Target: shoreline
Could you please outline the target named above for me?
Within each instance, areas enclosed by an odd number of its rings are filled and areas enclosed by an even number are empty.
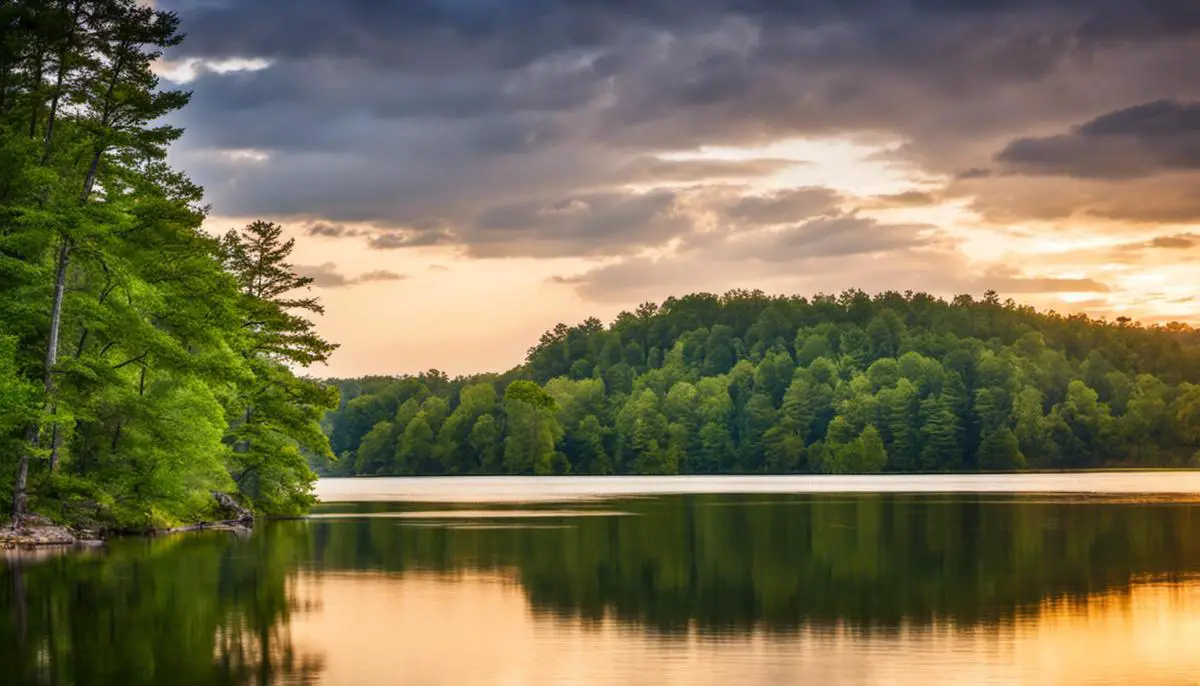
[[[33,550],[57,547],[91,547],[102,544],[109,539],[124,536],[148,537],[189,532],[214,530],[231,532],[240,534],[249,532],[255,524],[255,515],[228,494],[214,491],[212,495],[219,508],[218,513],[235,516],[231,519],[201,522],[190,525],[161,529],[123,529],[93,528],[58,524],[43,516],[35,514],[26,515],[20,522],[8,521],[0,525],[0,551]]]
[[[35,516],[28,521],[20,525],[10,522],[0,526],[0,551],[19,551],[96,545],[103,542],[104,538],[97,532],[59,525]]]
[[[50,549],[90,548],[102,545],[108,540],[124,537],[152,537],[200,531],[226,531],[237,534],[248,533],[254,525],[242,523],[238,520],[220,522],[207,522],[194,525],[167,529],[160,529],[101,532],[49,523],[38,522],[17,527],[10,523],[0,526],[0,551],[17,553]]]
[[[335,504],[341,502],[404,499],[419,501],[456,501],[464,495],[476,502],[506,501],[507,490],[462,493],[448,485],[459,484],[506,486],[518,481],[536,480],[549,491],[541,495],[548,500],[570,499],[573,495],[602,495],[607,496],[726,492],[731,493],[762,493],[785,492],[814,493],[908,492],[907,488],[881,488],[880,478],[892,480],[896,486],[915,478],[937,478],[950,481],[943,493],[1015,493],[1075,495],[1137,495],[1145,492],[1137,487],[1097,489],[1085,484],[1058,483],[1059,488],[1030,488],[1028,483],[997,483],[990,480],[1023,482],[1022,477],[1054,477],[1057,482],[1076,475],[1110,475],[1114,477],[1142,474],[1200,474],[1196,468],[1120,468],[1029,470],[1007,472],[891,473],[848,475],[767,474],[731,474],[647,476],[631,475],[588,476],[568,475],[535,477],[493,475],[392,477],[388,476],[321,477],[316,489],[320,504]],[[228,531],[239,535],[249,533],[255,525],[254,515],[227,496],[214,494],[222,509],[237,518],[162,529],[111,529],[57,524],[42,516],[30,514],[19,528],[9,521],[0,521],[0,551],[19,554],[39,551],[93,548],[119,537],[150,537],[198,531]],[[417,492],[336,491],[322,493],[321,484],[378,481],[425,486]],[[577,494],[568,486],[586,483],[622,484],[631,487],[595,494],[589,489]],[[653,484],[680,480],[688,482],[681,487],[662,489],[649,487]],[[1176,495],[1187,493],[1200,498],[1200,486],[1170,491]],[[770,486],[801,480],[806,487],[794,491],[796,484],[782,490]],[[980,481],[987,481],[991,488],[981,488]]]

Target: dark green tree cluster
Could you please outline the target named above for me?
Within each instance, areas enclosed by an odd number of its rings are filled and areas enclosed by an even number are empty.
[[[329,452],[318,420],[336,401],[335,390],[295,376],[292,369],[325,359],[334,347],[317,337],[306,314],[321,311],[317,301],[292,295],[310,282],[294,275],[287,261],[292,248],[278,226],[259,221],[218,241],[202,231],[201,189],[165,163],[168,146],[183,133],[163,118],[188,103],[190,93],[161,89],[151,67],[162,51],[180,42],[178,17],[135,0],[19,0],[0,3],[0,456],[0,485],[11,495],[15,517],[34,510],[54,517],[128,527],[157,526],[204,517],[212,506],[212,491],[237,491],[261,513],[292,513],[307,507],[314,478],[306,455]]]
[[[845,473],[1084,468],[1111,466],[1183,466],[1200,464],[1200,332],[1184,325],[1145,327],[1123,318],[1115,322],[1038,312],[988,293],[981,301],[962,295],[949,302],[924,294],[846,292],[838,296],[776,297],[736,290],[723,296],[696,294],[620,314],[609,328],[592,318],[575,327],[560,325],[543,335],[523,366],[501,376],[451,380],[436,372],[414,377],[338,381],[347,401],[325,420],[335,451],[346,457],[332,472],[339,474],[511,474]]]

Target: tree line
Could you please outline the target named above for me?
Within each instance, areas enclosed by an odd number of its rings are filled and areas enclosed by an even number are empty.
[[[866,293],[854,290],[836,296],[780,297],[753,291],[690,295],[622,313],[607,327],[594,318],[546,332],[521,366],[504,374],[450,378],[437,370],[413,376],[334,380],[343,400],[323,421],[338,460],[320,466],[328,474],[656,474],[932,472],[1200,465],[1200,331],[1182,324],[1146,327],[1123,317],[1114,322],[1038,311],[988,293],[980,300],[964,294],[949,301],[921,293]]]
[[[12,514],[18,519],[33,511],[64,520],[127,528],[153,527],[206,518],[214,506],[212,492],[233,492],[262,514],[300,513],[312,501],[309,458],[329,453],[318,420],[337,402],[336,390],[291,371],[326,359],[335,347],[315,334],[308,316],[322,311],[318,301],[302,294],[312,280],[296,276],[288,261],[293,246],[276,224],[258,221],[217,239],[203,231],[202,189],[166,163],[167,150],[183,130],[162,122],[189,101],[190,93],[162,88],[151,67],[164,51],[182,41],[178,17],[135,0],[7,0],[0,3],[0,456],[0,487],[12,495]]]

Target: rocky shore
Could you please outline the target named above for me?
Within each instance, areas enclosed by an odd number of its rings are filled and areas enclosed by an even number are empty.
[[[208,530],[222,530],[245,535],[253,528],[255,520],[253,513],[238,503],[227,494],[214,492],[213,496],[220,512],[230,517],[221,521],[205,522],[168,529],[155,529],[140,531],[115,531],[109,532],[64,526],[38,515],[27,515],[18,523],[0,524],[0,550],[26,550],[65,546],[94,545],[101,542],[110,535],[155,535]]]
[[[56,524],[45,518],[38,516],[26,516],[21,523],[0,526],[0,550],[47,547],[48,546],[72,546],[78,544],[89,544],[99,542],[100,538],[95,532],[73,529]]]

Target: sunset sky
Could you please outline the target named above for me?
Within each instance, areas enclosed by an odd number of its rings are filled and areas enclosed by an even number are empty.
[[[1041,307],[1144,320],[1200,322],[1200,3],[1190,0],[244,0],[158,0],[158,7],[178,11],[189,38],[160,64],[165,86],[194,90],[193,102],[177,119],[188,131],[171,156],[206,189],[213,232],[262,218],[281,222],[297,240],[296,263],[314,282],[328,310],[318,328],[343,346],[318,376],[413,372],[433,367],[455,374],[511,368],[544,329],[686,293],[744,288],[805,295],[851,288],[980,294],[987,289]]]

